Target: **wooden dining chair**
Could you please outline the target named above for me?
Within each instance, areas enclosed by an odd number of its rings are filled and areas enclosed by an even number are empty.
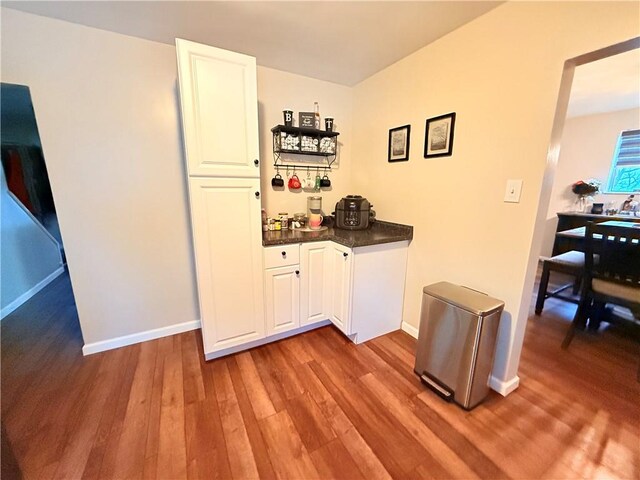
[[[535,310],[535,315],[541,315],[543,310],[546,299],[551,298],[559,299],[568,302],[577,304],[580,302],[573,297],[563,294],[568,288],[572,288],[574,296],[578,293],[583,273],[585,260],[583,252],[573,250],[543,260],[543,267],[536,301]],[[573,281],[549,291],[550,272],[557,272],[572,276]]]
[[[591,223],[586,226],[585,243],[585,266],[580,301],[575,316],[561,346],[566,349],[571,342],[577,329],[585,326],[587,319],[598,322],[598,316],[604,312],[606,304],[620,305],[629,308],[633,315],[636,328],[640,319],[640,227],[607,226]],[[640,382],[640,367],[637,374]],[[598,260],[594,261],[597,255]]]

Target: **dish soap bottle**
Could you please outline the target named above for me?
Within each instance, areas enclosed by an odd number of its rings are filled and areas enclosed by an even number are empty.
[[[319,106],[318,102],[314,102],[314,125],[315,129],[320,129],[320,119]]]

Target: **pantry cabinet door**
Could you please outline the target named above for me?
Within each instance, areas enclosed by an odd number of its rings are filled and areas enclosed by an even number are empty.
[[[311,242],[301,244],[300,253],[300,322],[302,326],[330,318],[330,300],[329,289],[331,257],[333,242]]]
[[[261,214],[260,179],[237,179],[192,177],[189,181],[193,232],[204,350],[206,354],[265,337]]]
[[[253,57],[180,39],[176,39],[184,143],[186,152],[188,173],[192,176],[259,177],[259,145],[256,61]]]
[[[347,335],[351,335],[351,287],[353,254],[351,249],[337,244],[333,244],[330,256],[330,269],[331,281],[330,281],[331,313],[330,319],[341,331]]]
[[[266,301],[265,306],[266,312],[267,336],[288,331],[300,327],[300,313],[299,304],[300,292],[299,265],[267,269],[265,272],[265,287]]]

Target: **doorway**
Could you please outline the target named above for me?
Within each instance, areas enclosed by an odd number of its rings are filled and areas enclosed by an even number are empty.
[[[575,249],[579,241],[571,238],[569,230],[582,227],[594,219],[591,212],[620,210],[631,192],[617,192],[613,185],[615,162],[623,132],[640,130],[640,37],[565,61],[563,73],[538,209],[530,259],[526,292],[533,288],[533,302],[546,291],[551,292],[562,286],[569,287],[559,295],[575,300],[579,298],[571,287],[576,277],[552,271],[549,285],[540,292],[534,279],[542,273],[540,261]],[[542,315],[554,316],[568,326],[577,307],[563,299],[550,298],[543,302]],[[584,202],[580,201],[579,181],[591,186]],[[640,221],[640,217],[625,212],[629,217],[624,220]],[[536,302],[536,311],[540,311],[540,302]]]
[[[2,83],[0,92],[2,133],[1,140],[1,152],[2,166],[0,170],[2,203],[2,250],[1,319],[10,314],[63,272],[66,264],[63,243],[56,210],[29,88],[25,86]]]

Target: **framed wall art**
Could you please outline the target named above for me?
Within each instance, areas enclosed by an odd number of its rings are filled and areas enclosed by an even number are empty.
[[[410,132],[411,126],[409,125],[394,128],[389,130],[388,153],[388,162],[407,161],[409,157],[410,137]]]
[[[424,153],[424,158],[430,158],[446,156],[451,156],[453,147],[454,131],[456,113],[452,112],[441,116],[431,118],[426,120],[425,142]]]

